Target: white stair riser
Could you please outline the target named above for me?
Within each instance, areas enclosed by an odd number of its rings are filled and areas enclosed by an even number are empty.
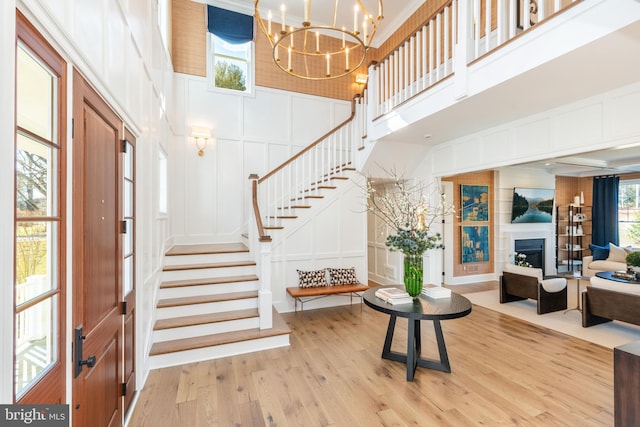
[[[253,318],[231,320],[227,321],[169,329],[157,330],[153,332],[153,343],[157,342],[187,338],[198,336],[237,331],[255,328],[259,328],[260,321],[259,317],[251,317]]]
[[[281,347],[289,346],[289,334],[279,335],[280,336],[269,337],[246,341],[185,351],[153,356],[150,357],[150,368],[155,369],[179,365],[206,360],[210,360],[258,351]]]
[[[256,279],[255,281],[236,282],[219,284],[196,285],[170,288],[161,288],[159,291],[159,298],[164,299],[195,296],[202,295],[209,295],[239,292],[251,291],[259,289],[259,283]]]
[[[240,252],[236,253],[208,254],[178,255],[180,256],[164,256],[164,265],[168,266],[171,265],[182,265],[197,264],[217,262],[223,262],[246,261],[252,260],[252,255],[248,252]]]
[[[198,304],[169,307],[157,308],[157,319],[163,319],[193,315],[214,313],[238,310],[249,309],[258,307],[258,298],[249,298],[245,299]]]
[[[249,266],[223,267],[219,268],[210,268],[185,270],[163,271],[162,276],[162,281],[186,280],[193,279],[199,279],[215,277],[242,276],[241,275],[256,275],[256,265],[251,265]]]

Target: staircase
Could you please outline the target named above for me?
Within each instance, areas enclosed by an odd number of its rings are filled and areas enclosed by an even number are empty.
[[[247,247],[241,243],[174,246],[166,253],[156,312],[156,321],[153,328],[153,344],[150,351],[150,364],[152,369],[210,359],[289,345],[289,328],[277,313],[273,312],[273,328],[260,330],[260,317],[258,307],[258,291],[260,284],[256,271],[256,266]]]

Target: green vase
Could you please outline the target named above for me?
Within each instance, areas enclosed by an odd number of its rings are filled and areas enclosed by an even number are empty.
[[[423,288],[423,260],[421,255],[404,255],[404,283],[406,292],[412,297],[415,298],[419,296]]]

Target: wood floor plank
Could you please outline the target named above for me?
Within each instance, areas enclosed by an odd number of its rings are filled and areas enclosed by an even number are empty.
[[[291,330],[290,347],[170,368],[151,371],[134,409],[129,426],[174,426],[173,414],[189,410],[195,415],[185,415],[184,419],[194,427],[211,426],[379,426],[400,425],[453,426],[613,426],[613,354],[611,350],[476,306],[468,316],[441,322],[453,372],[447,373],[418,368],[413,382],[405,381],[406,367],[402,363],[385,360],[380,357],[388,320],[387,315],[354,305],[282,314]],[[423,351],[434,351],[433,331],[430,322],[422,322]],[[399,320],[393,347],[404,352],[407,325]]]

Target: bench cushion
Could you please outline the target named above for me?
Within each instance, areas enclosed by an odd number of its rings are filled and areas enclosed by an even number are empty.
[[[286,292],[294,298],[312,296],[327,295],[345,293],[366,291],[369,287],[363,284],[358,283],[356,284],[341,285],[318,287],[309,287],[305,288],[297,287],[288,287]]]

